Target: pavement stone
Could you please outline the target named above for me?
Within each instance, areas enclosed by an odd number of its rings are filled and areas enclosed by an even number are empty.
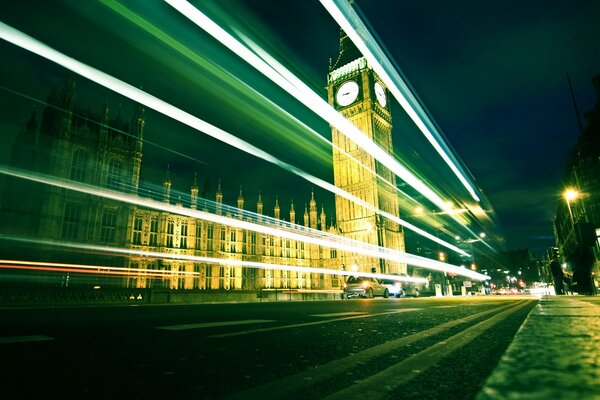
[[[503,399],[576,399],[580,400],[600,399],[600,306],[594,297],[578,296],[544,296],[531,312],[517,333],[513,341],[478,395],[476,400]]]

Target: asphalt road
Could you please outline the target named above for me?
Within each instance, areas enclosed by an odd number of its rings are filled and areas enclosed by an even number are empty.
[[[279,398],[444,399],[469,399],[475,397],[536,301],[531,298],[492,296],[445,299],[359,299],[325,302],[293,302],[164,306],[83,307],[0,309],[0,352],[4,371],[0,376],[2,398],[159,398],[164,399],[187,398],[211,399],[230,398],[259,399]]]

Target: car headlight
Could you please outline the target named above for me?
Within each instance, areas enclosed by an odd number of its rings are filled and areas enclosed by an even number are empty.
[[[362,287],[365,288],[367,288],[369,284],[367,281],[366,281],[362,283]]]

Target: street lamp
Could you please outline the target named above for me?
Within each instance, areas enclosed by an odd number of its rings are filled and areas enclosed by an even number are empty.
[[[574,229],[574,219],[571,207],[571,201],[572,201],[578,198],[579,194],[577,190],[572,188],[568,188],[564,193],[564,196],[566,200],[569,213],[571,222]]]

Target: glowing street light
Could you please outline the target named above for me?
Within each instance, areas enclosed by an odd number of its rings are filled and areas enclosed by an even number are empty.
[[[574,220],[572,211],[571,206],[571,202],[579,197],[579,191],[573,188],[569,188],[564,192],[564,196],[566,200],[570,218],[572,224],[574,227]]]

